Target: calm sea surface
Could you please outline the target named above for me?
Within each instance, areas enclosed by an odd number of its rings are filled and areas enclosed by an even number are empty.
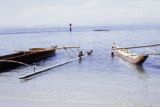
[[[84,58],[81,62],[75,61],[66,65],[49,70],[49,71],[37,76],[30,80],[24,81],[17,78],[33,72],[33,65],[38,69],[51,65],[53,65],[68,60],[67,54],[64,50],[58,51],[57,50],[56,55],[48,59],[32,65],[31,67],[22,67],[9,71],[11,72],[0,73],[0,107],[21,107],[19,106],[27,107],[33,107],[37,106],[42,107],[46,106],[49,107],[76,107],[74,106],[81,107],[160,107],[160,56],[150,56],[144,64],[143,66],[136,66],[125,61],[120,58],[116,57],[112,58],[110,56],[112,43],[114,42],[121,46],[125,46],[146,45],[151,44],[160,43],[160,29],[116,29],[112,28],[110,31],[104,32],[96,32],[92,30],[96,28],[81,28],[73,29],[73,32],[67,32],[65,28],[61,28],[56,29],[52,28],[47,28],[35,29],[29,28],[31,29],[0,29],[0,55],[3,55],[15,52],[15,51],[26,50],[29,48],[40,47],[47,47],[56,45],[61,46],[68,46],[79,45],[84,52],[85,52],[91,49],[93,50],[93,54],[91,56]],[[149,49],[144,49],[134,50],[138,52],[141,51],[149,52],[153,50],[157,50],[160,51],[160,47]]]

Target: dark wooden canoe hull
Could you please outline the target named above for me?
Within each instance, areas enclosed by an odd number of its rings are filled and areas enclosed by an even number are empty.
[[[2,56],[1,55],[0,60],[9,60],[21,62],[28,64],[31,64],[42,60],[50,57],[54,55],[55,55],[55,49],[47,49],[49,50],[39,51],[41,52],[36,52],[30,51],[20,52],[13,54]],[[10,62],[0,61],[0,72],[4,72],[11,69],[18,68],[16,67],[22,66],[22,64]]]

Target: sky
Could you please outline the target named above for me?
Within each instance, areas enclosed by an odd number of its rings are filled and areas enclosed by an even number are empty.
[[[74,25],[86,26],[90,26],[118,24],[155,24],[160,23],[160,0],[0,0],[0,26],[24,26],[43,25],[64,26],[69,24],[70,22]]]

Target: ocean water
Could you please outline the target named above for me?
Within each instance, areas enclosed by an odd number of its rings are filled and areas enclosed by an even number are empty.
[[[42,107],[46,106],[49,107],[75,107],[73,106],[82,107],[160,107],[160,56],[150,56],[142,66],[137,66],[127,62],[118,57],[111,57],[111,47],[113,42],[123,47],[127,46],[144,45],[160,43],[160,31],[158,27],[154,28],[140,27],[113,27],[94,27],[74,28],[72,32],[68,32],[67,28],[10,28],[0,29],[0,56],[18,51],[36,47],[63,46],[74,46],[78,45],[83,52],[93,49],[93,55],[86,57],[80,61],[75,61],[60,67],[55,68],[36,76],[28,81],[20,80],[19,78],[25,75],[33,72],[33,67],[36,67],[36,70],[68,60],[67,53],[63,50],[58,50],[55,56],[34,64],[29,67],[23,66],[8,72],[0,73],[0,107],[19,107],[21,106],[26,107],[30,106],[31,107],[37,106]],[[148,49],[139,49],[134,51],[142,53],[147,52],[160,51],[160,46]],[[94,29],[100,29],[98,28],[109,29],[111,31],[103,32],[95,32]],[[70,51],[73,57],[76,57],[74,53]]]

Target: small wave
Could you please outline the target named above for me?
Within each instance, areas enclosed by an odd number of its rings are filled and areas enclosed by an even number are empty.
[[[32,31],[30,32],[0,32],[0,35],[7,34],[20,34],[33,33],[45,33],[56,32],[58,31]]]

